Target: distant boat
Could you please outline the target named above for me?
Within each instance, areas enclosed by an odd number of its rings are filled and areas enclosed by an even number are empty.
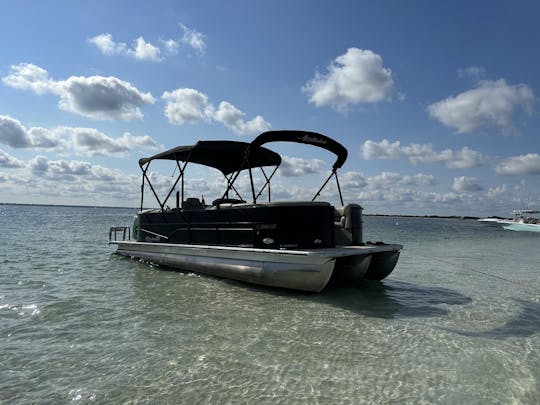
[[[478,219],[479,222],[483,222],[497,224],[501,221],[501,218],[491,217],[487,217],[489,218],[482,218]]]
[[[540,211],[534,210],[513,210],[514,218],[512,221],[502,221],[500,222],[505,230],[536,232],[540,232],[540,219],[534,216],[540,214]]]

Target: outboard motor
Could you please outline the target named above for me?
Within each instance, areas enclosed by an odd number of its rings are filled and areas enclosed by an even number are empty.
[[[343,213],[345,222],[342,227],[350,233],[352,238],[351,245],[363,245],[363,235],[362,228],[363,224],[362,213],[363,209],[360,205],[356,204],[348,204],[344,209]]]

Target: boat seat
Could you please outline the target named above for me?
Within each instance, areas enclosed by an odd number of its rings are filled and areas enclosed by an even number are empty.
[[[257,206],[277,207],[279,206],[283,207],[300,206],[330,206],[331,204],[327,202],[317,201],[273,201],[271,202],[257,202]]]
[[[215,206],[223,204],[241,204],[246,203],[246,201],[241,199],[225,198],[219,198],[213,201],[212,202],[212,206]]]
[[[347,204],[349,205],[334,208],[334,225],[336,240],[336,244],[361,244],[363,236],[362,233],[362,207],[357,204]],[[350,243],[343,243],[347,241]]]
[[[182,209],[185,210],[191,210],[204,209],[203,205],[198,198],[187,198],[182,204]]]

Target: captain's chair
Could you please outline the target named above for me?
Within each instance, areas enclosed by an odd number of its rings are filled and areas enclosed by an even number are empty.
[[[204,209],[203,205],[198,198],[187,198],[182,204],[182,209],[185,210],[191,210]]]

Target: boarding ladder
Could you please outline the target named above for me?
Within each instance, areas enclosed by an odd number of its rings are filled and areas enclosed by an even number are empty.
[[[131,228],[128,226],[114,226],[109,228],[109,243],[113,243],[117,241],[122,241],[131,240]],[[119,235],[121,235],[121,239],[120,240]],[[126,238],[127,235],[127,240]]]

